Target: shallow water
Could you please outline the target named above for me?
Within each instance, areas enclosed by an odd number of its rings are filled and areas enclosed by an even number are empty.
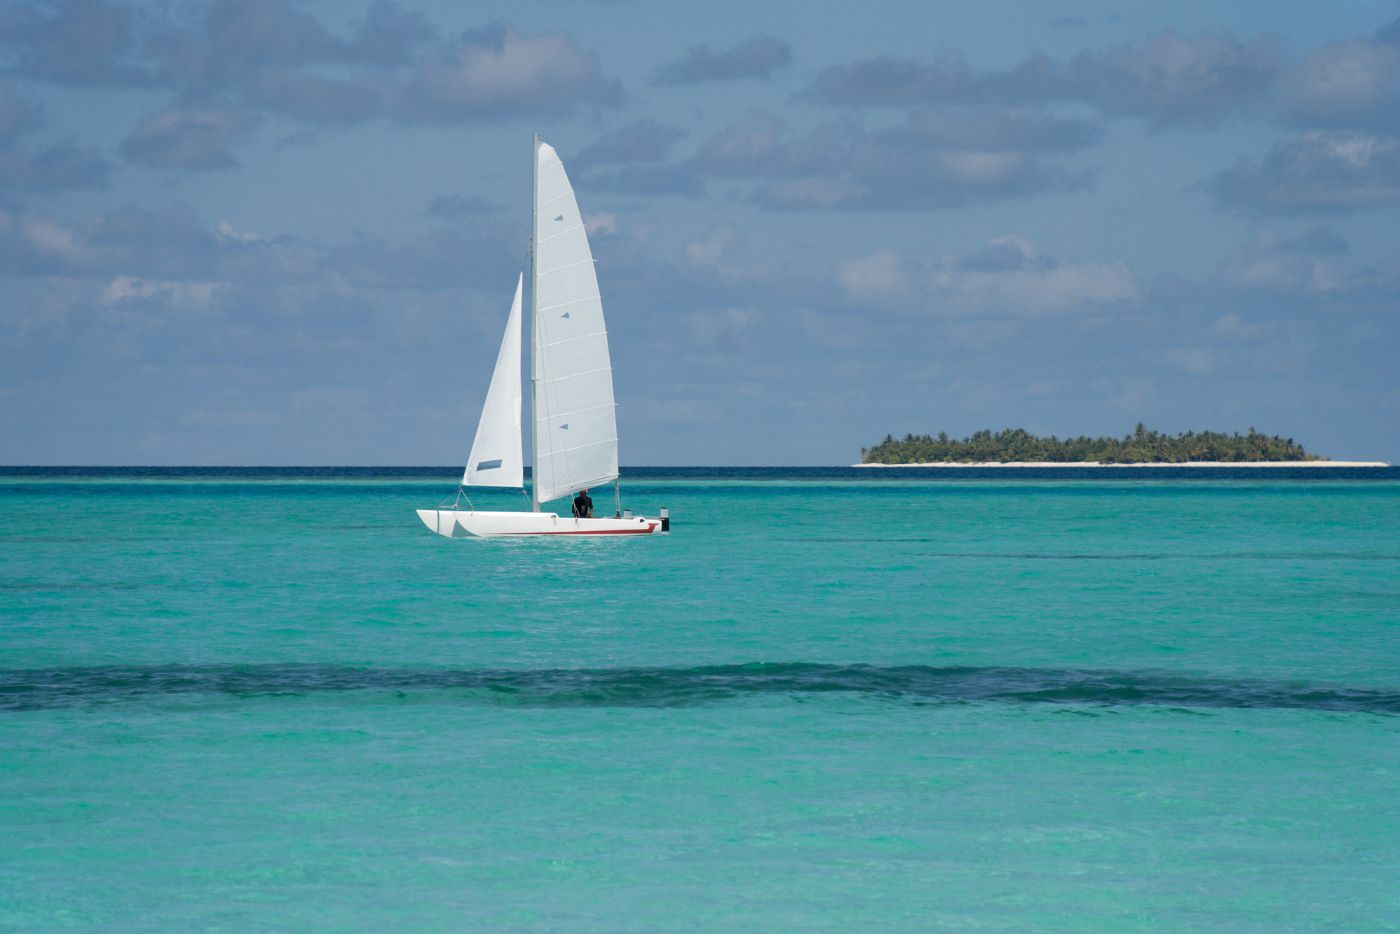
[[[624,479],[630,506],[672,508],[674,533],[641,541],[454,541],[430,535],[411,513],[451,493],[450,471],[9,471],[0,484],[0,928],[657,929],[1395,929],[1400,904],[1400,472],[1154,472],[1150,479],[1110,472],[871,475],[851,470],[650,470]],[[519,495],[483,494],[479,506],[516,509]]]

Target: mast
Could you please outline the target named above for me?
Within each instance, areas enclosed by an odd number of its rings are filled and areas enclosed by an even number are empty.
[[[531,401],[530,413],[531,433],[531,506],[533,512],[540,512],[539,489],[539,441],[537,409],[538,405],[538,265],[537,258],[538,206],[539,158],[540,136],[535,134],[533,140],[532,171],[532,224],[530,257],[531,273],[530,294],[531,298],[530,373]]]

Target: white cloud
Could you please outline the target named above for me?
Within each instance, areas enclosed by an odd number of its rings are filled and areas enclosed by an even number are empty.
[[[948,270],[937,274],[932,281],[961,307],[1033,313],[1136,302],[1139,292],[1132,274],[1123,263],[1088,263],[1057,266],[1051,268],[988,272]]]
[[[1263,230],[1256,235],[1254,240],[1228,257],[1218,270],[1217,278],[1228,286],[1245,290],[1290,293],[1325,293],[1341,288],[1344,284],[1340,257],[1334,253],[1316,251],[1303,241],[1282,241],[1270,230]]]
[[[762,206],[787,210],[881,209],[902,210],[955,207],[973,200],[1021,197],[1052,190],[1075,190],[1088,184],[1086,173],[1069,170],[1055,160],[1099,142],[1102,128],[1092,121],[1019,113],[984,113],[960,109],[915,111],[903,123],[872,130],[850,119],[841,119],[795,133],[782,119],[754,111],[703,141],[690,165],[701,176],[757,181],[750,197]]]
[[[25,240],[40,251],[67,257],[75,256],[80,250],[76,237],[72,229],[45,218],[29,216],[21,220],[21,232]]]
[[[687,322],[692,334],[692,346],[732,355],[742,350],[757,318],[756,314],[752,309],[731,307],[712,312],[698,312],[690,315]]]
[[[236,167],[238,163],[230,147],[246,137],[258,121],[248,114],[217,108],[172,108],[151,115],[141,121],[121,143],[119,149],[130,161],[156,168],[207,169]]]
[[[1085,102],[1107,114],[1143,117],[1156,126],[1216,123],[1230,112],[1258,103],[1267,93],[1281,66],[1281,53],[1272,37],[1243,42],[1229,33],[1184,35],[1166,29],[1137,44],[1083,52],[1063,61],[1038,52],[1008,70],[977,71],[958,54],[943,54],[933,60],[881,57],[823,69],[812,90],[815,97],[832,103],[894,106],[1003,104],[1018,107],[1062,100]]]
[[[866,257],[844,260],[837,265],[837,279],[845,291],[851,297],[894,296],[902,292],[905,286],[901,258],[892,251],[882,250]]]
[[[404,110],[410,118],[431,121],[444,121],[525,109],[561,109],[588,101],[604,102],[616,93],[614,87],[603,78],[595,57],[579,48],[569,37],[559,32],[528,36],[506,28],[468,35],[456,45],[427,56],[404,90]]]
[[[733,225],[722,224],[712,228],[705,233],[688,241],[685,247],[686,254],[693,265],[704,267],[713,267],[732,260],[744,241],[744,232]]]
[[[243,243],[250,243],[257,242],[261,239],[256,232],[240,230],[227,221],[221,221],[217,226],[217,231],[223,238]]]
[[[1273,328],[1270,324],[1247,320],[1237,313],[1232,312],[1222,315],[1212,326],[1212,332],[1225,337],[1244,338],[1260,337],[1270,332]]]
[[[1286,113],[1301,122],[1325,126],[1369,124],[1388,117],[1393,120],[1400,101],[1400,48],[1363,39],[1356,39],[1322,46],[1310,52],[1281,80],[1279,91],[1280,103]]]
[[[1141,295],[1135,276],[1124,263],[1061,263],[1040,253],[1033,244],[1022,238],[1011,236],[995,239],[986,247],[961,258],[904,256],[885,249],[866,256],[844,260],[837,265],[837,282],[851,300],[864,304],[905,309],[918,313],[949,314],[980,312],[993,312],[1018,316],[1118,306],[1136,303]]]
[[[1214,371],[1217,366],[1216,354],[1207,348],[1193,347],[1180,347],[1168,349],[1164,353],[1165,359],[1173,365],[1189,373],[1196,375],[1205,375]]]
[[[1284,215],[1350,212],[1400,204],[1400,139],[1366,133],[1311,131],[1276,143],[1262,159],[1243,159],[1205,183],[1205,188],[1221,206],[1243,213]]]
[[[1026,171],[1031,160],[1026,152],[988,151],[965,151],[936,152],[935,160],[945,176],[956,183],[984,187],[1004,184]]]
[[[218,284],[211,282],[185,282],[136,278],[128,276],[118,276],[111,281],[102,293],[102,301],[110,306],[129,301],[155,298],[164,300],[174,305],[207,306],[213,301]]]
[[[612,212],[601,212],[596,214],[587,214],[583,217],[585,229],[590,236],[597,233],[614,234],[618,233],[618,219],[616,214]]]

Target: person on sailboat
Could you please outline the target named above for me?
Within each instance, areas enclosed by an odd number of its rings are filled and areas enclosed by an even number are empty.
[[[573,501],[573,516],[577,518],[593,518],[593,502],[591,498],[588,494],[588,489],[584,488],[578,494]]]

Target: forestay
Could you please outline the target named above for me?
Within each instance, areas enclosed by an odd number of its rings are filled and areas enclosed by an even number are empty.
[[[541,142],[536,150],[536,205],[534,235],[535,384],[535,484],[539,503],[557,499],[582,488],[609,483],[619,476],[614,394],[607,336],[594,264],[582,218],[569,180],[555,149]]]
[[[521,336],[522,276],[518,281],[506,328],[463,479],[465,485],[523,488],[523,454],[521,416]]]

